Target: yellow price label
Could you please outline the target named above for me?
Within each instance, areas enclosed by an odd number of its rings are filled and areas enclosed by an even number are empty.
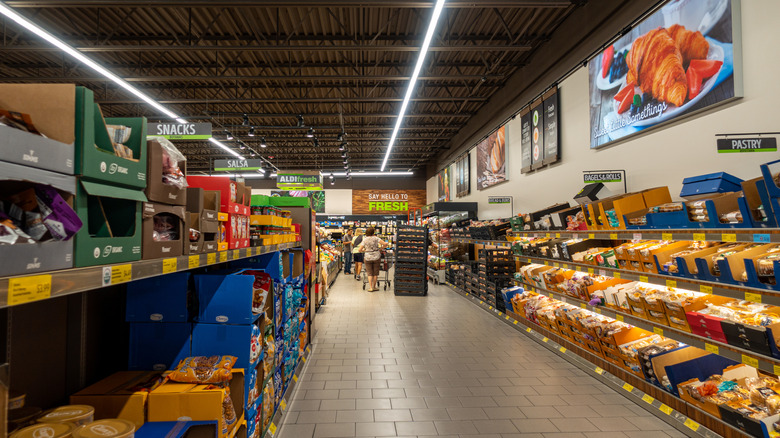
[[[711,344],[709,343],[705,343],[705,350],[711,353],[718,355],[719,353],[719,347],[716,345]]]
[[[668,279],[666,281],[666,286],[670,288],[675,288],[677,287],[677,283],[676,280],[672,280]]]
[[[662,240],[668,241],[669,240],[674,240],[674,237],[672,233],[662,233]]]
[[[162,261],[162,270],[163,274],[166,274],[176,272],[177,268],[177,259],[175,258],[167,258]]]
[[[723,233],[721,237],[723,242],[736,242],[736,234],[730,233]]]
[[[642,400],[649,404],[652,404],[654,400],[654,398],[648,394],[644,394],[646,395],[643,395]]]
[[[112,266],[110,276],[110,284],[117,284],[131,281],[132,277],[132,267],[129,263],[124,265]]]
[[[223,263],[227,261],[227,251],[222,251],[220,252],[219,253],[219,259],[220,263]]]
[[[529,257],[527,260],[528,263],[532,263],[532,261]]]
[[[280,405],[280,407],[283,409],[281,410],[286,410],[287,406],[287,404],[285,400],[281,400]]]
[[[613,278],[617,279],[621,279],[621,275],[620,272],[613,272]]]
[[[694,421],[689,418],[685,420],[684,425],[690,429],[694,431],[696,431],[698,430],[700,426],[699,423],[698,423]]]
[[[34,275],[36,276],[17,277],[9,279],[8,290],[7,305],[10,306],[46,299],[51,296],[52,284],[52,279],[51,275]]]
[[[294,374],[293,379],[296,383],[298,380],[298,379],[297,375],[295,375]]]
[[[773,365],[773,370],[775,375],[780,375],[780,365]]]
[[[550,233],[546,233],[545,237],[548,238],[550,238],[551,234]]]
[[[469,296],[469,293],[466,293],[466,296]]]
[[[517,325],[518,323],[517,319],[516,321],[515,319],[513,322],[514,325]]]
[[[489,306],[489,310],[492,310],[494,308],[491,306]]]
[[[712,286],[700,285],[700,292],[711,295],[713,293],[713,289]]]
[[[597,374],[602,375],[604,371],[602,368],[598,367],[597,366],[594,370]]]
[[[569,265],[568,264],[564,264],[562,265],[564,269],[569,269]]]
[[[499,316],[502,316],[504,314],[500,311],[497,312]]]
[[[552,293],[550,293],[548,294],[550,298],[554,298],[554,294]]]
[[[742,363],[752,367],[757,368],[759,367],[759,364],[758,359],[743,354],[741,355],[742,361]]]
[[[745,295],[745,300],[757,303],[762,303],[762,295],[759,293],[754,293],[746,292]]]
[[[592,275],[595,273],[594,268],[588,268],[588,272],[591,276]]]
[[[196,268],[200,266],[200,256],[198,255],[190,255],[188,259],[188,269],[192,269]]]
[[[561,234],[559,233],[557,233],[555,234],[556,238],[560,238],[561,236]]]
[[[301,361],[305,363],[307,359],[306,357],[301,357]]]
[[[532,330],[529,326],[527,329],[526,327],[526,331],[529,333],[533,331]]]
[[[567,349],[564,347],[560,347],[559,350],[562,353],[566,353]]]
[[[555,262],[557,263],[553,263],[553,266],[557,268],[560,267],[559,263]]]
[[[232,259],[235,259],[233,260],[240,258],[240,252],[237,248],[236,250],[233,250]]]
[[[541,340],[543,340],[543,342],[547,343],[549,340],[547,337],[545,337]]]
[[[625,391],[630,392],[634,389],[634,387],[628,383],[624,383],[622,386],[622,387]]]
[[[526,237],[528,237],[528,233],[524,233],[523,236],[524,237],[528,238]]]
[[[654,333],[659,335],[662,336],[664,335],[664,333],[663,329],[658,327],[654,327],[653,330]]]
[[[616,233],[610,233],[609,238],[609,239],[613,240],[617,240],[618,238],[618,234]]]
[[[505,320],[509,320],[511,318],[508,316],[509,315],[505,316]]]
[[[693,233],[692,237],[694,241],[705,241],[706,239],[706,234],[704,233]]]
[[[617,321],[624,322],[624,316],[619,314],[616,314],[616,317]]]
[[[549,266],[549,262],[547,261],[545,261],[544,264],[545,266]]]
[[[589,238],[589,239],[593,239],[595,238],[595,234],[591,233],[588,234]]]
[[[595,310],[598,314],[602,314],[602,310],[600,308],[596,308]]]
[[[207,256],[207,264],[212,264],[216,263],[216,253],[209,253]]]
[[[277,430],[277,428],[275,424],[273,423],[271,423],[269,427],[269,433],[270,431],[271,435],[275,435]]]
[[[580,306],[581,308],[586,309],[587,307],[585,303],[581,303]]]
[[[645,282],[645,283],[649,282],[649,278],[646,276],[639,276],[639,281],[641,282]]]
[[[664,404],[660,404],[662,405],[658,409],[667,415],[671,415],[672,411],[673,411],[672,408]]]
[[[481,299],[480,304],[483,304],[485,302],[483,301]]]

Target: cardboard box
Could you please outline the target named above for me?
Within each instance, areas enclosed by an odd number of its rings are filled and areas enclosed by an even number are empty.
[[[244,377],[243,370],[234,368],[232,378],[229,384],[229,390],[211,385],[200,385],[184,383],[167,382],[149,393],[148,402],[148,420],[151,422],[178,421],[182,418],[194,421],[218,421],[218,437],[223,438],[228,436],[233,429],[238,427],[244,412],[244,405],[239,401],[244,400]],[[222,432],[225,428],[223,414],[223,402],[228,393],[233,403],[236,414],[236,421],[226,435]]]
[[[683,181],[683,187],[679,196],[685,198],[689,197],[715,193],[732,192],[741,190],[741,185],[742,180],[724,172],[709,174],[685,178]]]
[[[189,175],[187,180],[190,187],[199,187],[208,190],[216,190],[220,192],[220,207],[219,211],[226,213],[239,214],[247,216],[250,214],[248,205],[244,204],[245,185],[231,180],[227,177],[199,176]]]
[[[70,404],[89,405],[95,408],[94,420],[119,418],[131,421],[136,424],[136,430],[146,423],[146,407],[149,392],[162,383],[162,373],[154,371],[120,371],[70,396]]]
[[[94,95],[92,91],[82,87],[76,87],[76,130],[75,173],[90,181],[140,189],[145,188],[147,183],[147,173],[146,140],[147,134],[145,118],[114,118],[104,119],[100,108],[94,101]],[[105,124],[125,125],[132,128],[131,136],[125,145],[133,151],[133,160],[120,157],[115,154],[112,142]]]
[[[778,216],[780,216],[780,211],[776,211],[769,194],[764,178],[763,176],[742,182],[741,187],[742,187],[743,197],[739,199],[741,209],[743,213],[743,218],[749,218],[752,228],[773,228],[778,226]],[[761,205],[763,208],[766,216],[763,220],[757,212]]]
[[[192,335],[192,356],[231,355],[237,357],[235,366],[248,369],[253,368],[262,360],[262,351],[255,360],[250,360],[250,350],[253,344],[253,331],[259,330],[262,334],[262,326],[264,319],[260,318],[253,324],[236,325],[199,323],[194,325]]]
[[[183,206],[173,206],[156,203],[151,203],[147,202],[143,204],[143,259],[152,259],[174,257],[182,255],[184,241],[188,241],[189,232],[184,228],[184,219],[185,211]],[[154,230],[154,223],[156,215],[164,215],[175,221],[178,239],[166,241],[155,241],[153,236]]]
[[[218,438],[218,422],[216,421],[180,421],[158,422],[150,422],[143,425],[140,429],[136,430],[134,437],[137,438]]]
[[[0,148],[3,152],[2,160],[18,164],[70,175],[74,174],[76,107],[76,86],[72,84],[0,84],[0,108],[13,111],[29,114],[37,130],[46,136],[40,136],[5,126],[0,126]]]
[[[84,225],[75,238],[75,267],[81,267],[141,260],[142,226],[142,216],[141,203],[146,201],[146,197],[141,190],[97,183],[82,179],[78,185],[74,206],[76,211]]]
[[[235,249],[249,247],[249,216],[234,214],[229,214],[229,220],[225,222],[226,241],[228,244],[228,249]]]
[[[69,268],[73,267],[74,238],[66,241],[58,241],[54,240],[36,244],[21,244],[2,246],[3,263],[0,263],[0,276],[27,274],[45,271]],[[0,161],[0,192],[6,195],[16,193],[31,187],[33,183],[43,184],[56,188],[58,192],[69,205],[73,206],[73,195],[76,191],[76,181],[75,177]],[[82,228],[86,227],[85,223]]]
[[[133,370],[148,370],[163,371],[175,367],[182,359],[191,356],[191,339],[192,325],[188,323],[168,322],[156,322],[152,323],[130,323],[130,335],[128,369]]]
[[[198,298],[198,309],[194,321],[204,323],[231,324],[252,324],[260,315],[252,312],[255,276],[250,274],[263,271],[259,270],[244,269],[237,272],[223,272],[194,275],[195,290]],[[271,303],[273,299],[273,283],[271,283],[269,296],[266,302]],[[271,311],[270,304],[266,310]]]
[[[177,272],[166,275],[139,280],[128,283],[126,299],[126,322],[189,322],[190,284],[190,272]]]
[[[147,168],[149,177],[146,187],[145,193],[149,201],[159,203],[171,205],[187,205],[187,188],[181,188],[163,183],[163,159],[164,151],[162,145],[155,139],[149,139],[147,142]],[[178,162],[179,169],[186,175],[186,159]]]
[[[195,213],[185,212],[185,229],[187,233],[186,239],[184,239],[183,246],[183,254],[187,255],[192,254],[198,254],[203,252],[204,235],[201,229],[201,218],[200,213]],[[189,229],[194,229],[200,232],[197,240],[195,241],[190,240],[189,235]]]

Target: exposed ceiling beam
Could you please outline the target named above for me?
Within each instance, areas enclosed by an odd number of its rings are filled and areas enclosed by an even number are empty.
[[[303,98],[225,98],[213,99],[198,97],[183,99],[157,99],[157,102],[164,105],[171,104],[196,104],[200,103],[217,104],[223,103],[236,104],[265,103],[331,103],[391,103],[404,101],[402,97],[375,97],[353,98],[319,98],[315,97]],[[487,100],[487,97],[474,97],[464,96],[462,97],[419,97],[410,99],[413,102],[453,102],[467,100],[471,102],[483,102]],[[142,103],[139,99],[104,99],[96,102],[105,105],[134,104]]]
[[[183,82],[206,81],[243,81],[264,82],[269,81],[287,82],[310,81],[358,81],[362,82],[383,81],[407,81],[411,77],[399,75],[351,75],[338,76],[328,75],[318,76],[314,75],[302,76],[279,76],[273,75],[253,76],[249,75],[235,76],[226,75],[222,76],[216,75],[207,76],[203,75],[172,75],[166,76],[124,77],[123,79],[129,82]],[[54,82],[93,81],[105,82],[109,80],[104,77],[90,76],[86,77],[72,76],[21,76],[19,77],[0,77],[0,82],[18,81],[27,82]],[[503,79],[505,75],[430,75],[418,78],[424,81],[448,81],[459,82],[465,80],[498,80]]]
[[[136,62],[114,62],[106,63],[105,66],[115,69],[148,70],[193,69],[213,69],[217,68],[240,69],[279,69],[279,66],[260,62],[254,63],[237,61],[224,63],[218,62],[156,62],[152,63]],[[396,61],[350,63],[346,62],[314,61],[310,62],[285,62],[283,67],[297,69],[311,68],[315,69],[326,68],[392,68],[396,69],[408,67],[408,63]],[[21,62],[9,60],[3,60],[3,67],[15,69],[30,69],[39,70],[52,69],[61,70],[61,65],[33,61]],[[433,64],[430,69],[443,68],[447,69],[458,67],[462,68],[475,67],[484,68],[484,64],[480,61],[445,60]],[[509,61],[499,65],[506,67],[522,67],[526,63],[522,61]]]
[[[402,52],[415,53],[419,51],[419,47],[410,42],[409,44],[387,45],[251,45],[244,46],[240,45],[122,45],[79,46],[74,48],[83,53],[108,53],[131,52],[135,53],[148,52],[201,52],[205,51],[218,52],[228,51],[237,52],[318,52],[330,51],[351,52]],[[447,46],[431,46],[429,50],[433,52],[487,52],[491,51],[508,52],[526,52],[532,50],[533,46],[525,45],[454,44]],[[49,46],[10,45],[0,47],[0,53],[59,52],[60,48]]]
[[[391,2],[377,2],[369,0],[286,0],[282,3],[277,0],[221,0],[217,3],[213,0],[61,0],[6,0],[8,6],[20,8],[67,8],[130,7],[271,7],[335,7],[406,8],[431,8],[436,1],[430,0],[395,0]],[[528,8],[533,7],[540,8],[566,8],[572,5],[571,0],[450,0],[445,4],[445,8]]]

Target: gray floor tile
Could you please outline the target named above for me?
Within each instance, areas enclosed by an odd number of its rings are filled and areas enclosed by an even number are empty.
[[[560,418],[564,417],[555,407],[551,406],[535,406],[531,407],[523,407],[519,409],[526,418]]]
[[[411,414],[409,409],[383,409],[379,410],[374,410],[375,421],[380,422],[398,422],[413,421]]]
[[[462,407],[462,406],[458,397],[425,397],[424,400],[428,408],[443,408],[458,407]]]
[[[373,422],[374,420],[373,410],[367,409],[361,409],[357,410],[337,411],[336,413],[335,422],[340,423],[350,423],[369,422]]]
[[[390,399],[391,404],[393,409],[404,409],[423,408],[427,408],[429,407],[426,403],[425,399],[421,398],[396,398],[394,399]]]
[[[549,419],[517,419],[515,420],[511,420],[519,432],[524,433],[534,433],[557,432],[558,430]]]
[[[435,408],[429,409],[425,409],[410,409],[411,414],[414,421],[421,421],[444,420],[449,420],[451,419],[446,408]]]
[[[460,435],[469,434],[477,434],[478,432],[472,421],[434,421],[436,429],[439,435],[456,434]]]
[[[317,424],[314,431],[314,438],[330,438],[355,437],[355,423],[334,423],[332,424]]]
[[[510,420],[474,420],[473,422],[480,435],[494,433],[499,434],[520,432]]]
[[[304,411],[299,414],[297,418],[296,423],[300,424],[321,423],[334,423],[336,420],[336,411]]]
[[[285,423],[283,427],[279,430],[280,436],[289,437],[294,437],[309,438],[313,437],[315,429],[315,424],[291,424]]]
[[[562,432],[589,432],[601,430],[597,427],[587,419],[583,418],[561,418],[554,421],[555,426]]]
[[[396,436],[396,428],[394,423],[390,422],[372,422],[370,423],[356,423],[356,436],[361,437],[373,437]]]
[[[398,435],[423,436],[438,435],[437,431],[433,422],[429,422],[422,421],[420,422],[395,422],[396,430]]]

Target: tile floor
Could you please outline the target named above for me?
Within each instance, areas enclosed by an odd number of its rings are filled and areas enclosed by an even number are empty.
[[[278,436],[282,438],[357,437],[418,437],[429,436],[501,438],[517,437],[534,438],[616,437],[649,438],[679,437],[684,435],[624,397],[443,286],[430,285],[428,297],[395,297],[391,290],[369,293],[362,290],[360,282],[341,274],[331,291],[328,303],[318,312],[315,322],[318,331],[309,363],[297,386],[292,405]]]

